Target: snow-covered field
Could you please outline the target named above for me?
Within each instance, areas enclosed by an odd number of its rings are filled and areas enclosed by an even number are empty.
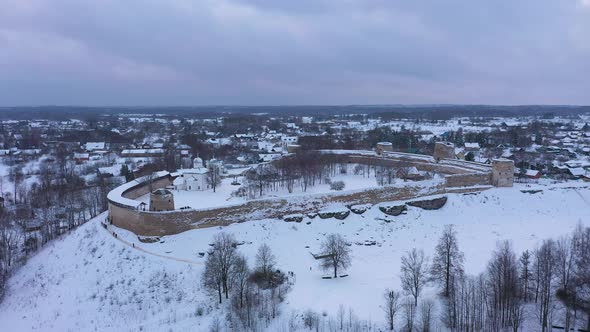
[[[198,282],[205,261],[197,254],[207,250],[213,236],[220,231],[232,233],[245,244],[238,247],[253,265],[256,249],[262,243],[268,243],[276,255],[279,267],[295,273],[296,281],[283,307],[283,315],[310,309],[334,315],[340,304],[352,309],[360,317],[383,325],[382,294],[385,288],[400,289],[399,274],[400,256],[413,247],[422,248],[430,257],[445,224],[455,224],[460,246],[465,253],[467,274],[482,272],[498,240],[510,239],[516,251],[531,249],[543,239],[569,234],[579,222],[590,226],[590,191],[585,183],[565,183],[557,185],[518,185],[513,188],[495,188],[476,195],[451,194],[446,205],[441,210],[427,211],[409,207],[408,214],[389,218],[391,222],[384,221],[385,215],[374,207],[362,215],[351,214],[346,220],[304,219],[303,223],[288,223],[278,220],[259,220],[217,228],[200,229],[162,238],[162,243],[147,244],[139,242],[133,234],[117,228],[119,240],[112,237],[99,224],[99,217],[46,247],[35,256],[10,279],[8,293],[0,308],[0,327],[8,326],[7,331],[86,331],[90,330],[111,331],[191,330],[206,331],[211,317],[220,314],[220,309],[208,306],[209,301]],[[346,279],[323,280],[324,273],[309,253],[318,251],[321,242],[328,233],[340,233],[352,243],[353,262]],[[377,246],[356,245],[366,240],[376,240]],[[540,193],[522,193],[530,189],[543,189]],[[196,314],[198,306],[205,309],[203,317]],[[120,240],[135,243],[134,249]]]

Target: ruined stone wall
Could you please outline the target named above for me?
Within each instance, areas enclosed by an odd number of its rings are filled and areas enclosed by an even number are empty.
[[[109,204],[109,214],[114,225],[126,229],[143,236],[158,236],[176,234],[193,228],[217,226],[223,226],[238,222],[270,218],[280,218],[286,214],[301,213],[305,214],[315,212],[332,203],[355,204],[376,204],[380,202],[402,200],[432,194],[441,194],[446,192],[442,182],[431,187],[417,186],[400,188],[392,187],[385,187],[356,192],[331,195],[311,195],[303,199],[262,199],[254,200],[238,205],[208,209],[190,210],[178,210],[163,212],[137,211]]]
[[[122,196],[126,198],[135,199],[144,195],[150,193],[150,189],[149,185],[143,183],[130,189],[124,192]],[[172,185],[173,177],[169,175],[156,179],[152,180],[152,186],[153,190],[163,188]]]
[[[385,187],[353,192],[337,194],[319,194],[296,198],[282,199],[278,198],[253,200],[242,204],[216,208],[193,210],[179,210],[160,212],[141,211],[119,205],[114,202],[109,201],[109,217],[113,224],[143,236],[157,236],[175,234],[194,228],[226,225],[237,222],[269,218],[279,218],[287,214],[316,212],[330,203],[359,204],[376,204],[381,202],[403,200],[427,195],[447,193],[447,188],[463,187],[481,185],[489,185],[491,181],[490,172],[476,172],[471,168],[458,165],[434,162],[432,157],[424,156],[396,155],[396,158],[365,155],[346,155],[347,162],[395,167],[415,167],[420,170],[446,174],[444,181],[423,183],[417,182],[409,182],[407,186],[401,188],[395,187]],[[145,182],[122,193],[124,197],[134,199],[148,193],[150,188]],[[169,175],[152,182],[152,189],[164,188],[172,183],[173,178]]]
[[[461,174],[468,173],[471,171],[458,167],[454,167],[453,165],[439,164],[435,163],[434,160],[425,158],[416,159],[406,158],[383,158],[375,156],[355,155],[348,155],[348,162],[375,166],[394,167],[416,167],[418,170],[423,171],[445,174]]]
[[[472,173],[470,174],[463,174],[451,175],[445,176],[445,187],[449,188],[475,186],[491,185],[491,175],[488,173]]]

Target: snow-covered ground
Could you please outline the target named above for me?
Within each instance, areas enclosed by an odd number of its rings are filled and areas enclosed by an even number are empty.
[[[217,228],[199,229],[161,238],[161,243],[144,244],[131,233],[118,228],[119,241],[100,227],[98,218],[81,227],[62,239],[52,243],[35,256],[10,279],[8,293],[0,308],[0,322],[11,331],[124,330],[190,330],[205,331],[211,317],[220,313],[204,304],[210,303],[199,284],[199,277],[203,269],[198,253],[207,250],[213,236],[220,231],[232,233],[245,244],[238,247],[253,265],[256,249],[262,243],[268,243],[276,255],[279,267],[295,273],[296,281],[283,308],[283,315],[310,309],[334,315],[340,304],[352,309],[360,317],[383,325],[382,294],[385,288],[400,289],[399,272],[401,254],[413,247],[422,248],[430,257],[445,224],[455,224],[460,246],[465,253],[467,274],[475,274],[483,271],[498,240],[511,240],[516,251],[534,248],[542,239],[567,235],[579,223],[590,225],[590,191],[587,183],[571,183],[553,185],[518,185],[513,188],[494,188],[476,195],[451,194],[446,205],[441,210],[427,211],[410,207],[406,215],[388,218],[375,207],[361,215],[352,214],[345,220],[304,219],[302,223],[288,223],[278,220],[259,220]],[[348,277],[334,280],[323,280],[324,273],[309,253],[318,251],[321,242],[328,233],[340,233],[352,243],[353,262]],[[356,245],[367,240],[375,240],[378,246]],[[198,306],[205,308],[205,316],[195,315]],[[537,193],[522,192],[522,190],[543,189]],[[119,240],[134,242],[135,249]],[[181,261],[160,257],[153,254],[185,260]]]
[[[211,189],[202,191],[172,190],[174,197],[175,208],[188,207],[199,209],[222,206],[246,202],[246,198],[232,196],[232,193],[242,185],[231,185],[235,178],[231,178],[224,178],[221,185],[217,187],[215,192]],[[339,174],[330,178],[333,181],[343,181],[345,185],[344,191],[348,191],[375,188],[379,187],[374,175],[368,176],[349,174]],[[261,198],[284,197],[293,197],[312,194],[337,193],[337,191],[330,189],[330,185],[326,183],[321,183],[309,188],[304,192],[301,186],[295,185],[292,193],[289,193],[286,188],[280,188],[275,191],[267,191]],[[137,198],[138,201],[149,203],[149,193]],[[242,184],[244,181],[243,177],[238,176],[236,179],[238,183]],[[395,179],[395,183],[399,184],[404,182],[400,179]]]

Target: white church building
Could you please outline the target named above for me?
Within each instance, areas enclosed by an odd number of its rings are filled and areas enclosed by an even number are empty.
[[[203,160],[198,157],[193,160],[193,168],[187,169],[181,169],[176,172],[178,176],[176,178],[173,182],[174,189],[176,190],[199,191],[203,191],[209,189],[209,186],[207,182],[207,177],[208,169],[203,166]]]

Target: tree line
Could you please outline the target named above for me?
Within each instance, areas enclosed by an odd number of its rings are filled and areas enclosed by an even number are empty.
[[[419,303],[424,287],[431,283],[439,287],[440,303],[440,321],[452,331],[523,331],[525,322],[542,332],[550,331],[554,324],[567,331],[584,326],[585,330],[590,330],[590,228],[579,225],[572,234],[561,238],[544,240],[536,249],[523,251],[519,256],[509,241],[499,241],[489,260],[485,271],[476,276],[467,275],[463,270],[464,256],[459,248],[455,229],[451,226],[446,226],[430,261],[420,249],[411,249],[401,259],[400,277],[403,293],[392,290],[385,290],[383,306],[389,331],[397,327],[397,313],[403,313],[401,331],[432,331],[433,308],[432,299],[424,299]]]

